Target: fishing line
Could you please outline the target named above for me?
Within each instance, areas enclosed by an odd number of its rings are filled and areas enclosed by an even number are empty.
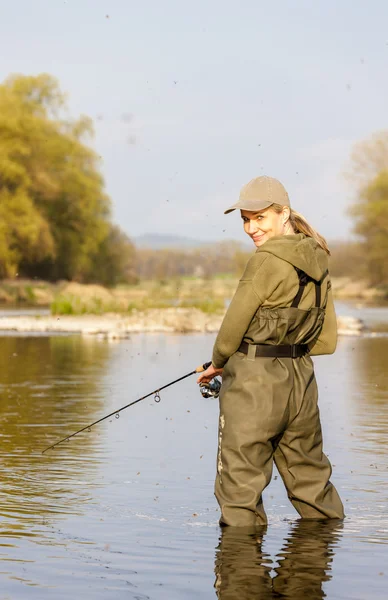
[[[160,387],[153,391],[133,401],[101,418],[90,424],[83,427],[77,431],[69,435],[43,450],[42,454],[51,449],[66,441],[68,441],[73,437],[86,430],[90,432],[92,427],[111,417],[120,418],[120,412],[153,395],[155,402],[159,403],[161,399],[160,395],[160,391],[175,384],[192,375],[198,373],[205,371],[211,364],[210,362],[201,365],[191,372],[165,385]]]

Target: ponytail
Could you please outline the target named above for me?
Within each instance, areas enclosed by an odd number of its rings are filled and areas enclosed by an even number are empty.
[[[302,233],[309,237],[313,238],[322,249],[329,255],[331,254],[327,243],[324,237],[319,234],[307,221],[301,214],[291,209],[290,216],[290,222],[296,234],[297,233]]]
[[[329,255],[331,254],[325,238],[318,233],[307,221],[303,215],[294,210],[290,209],[290,216],[289,220],[292,227],[295,233],[302,233],[309,237],[313,238],[322,249]],[[274,204],[270,207],[273,208],[276,213],[280,213],[284,207],[278,204]]]

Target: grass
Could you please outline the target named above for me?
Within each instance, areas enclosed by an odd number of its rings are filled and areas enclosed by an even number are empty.
[[[30,303],[34,303],[36,299],[36,297],[32,286],[30,285],[26,285],[24,289],[25,289],[25,293],[27,297],[27,301]]]
[[[85,286],[80,286],[76,293],[66,293],[66,290],[56,296],[51,305],[52,314],[61,315],[103,314],[108,312],[123,313],[132,313],[136,311],[144,311],[154,309],[179,308],[195,308],[205,313],[210,314],[220,313],[224,311],[226,302],[233,294],[236,282],[225,284],[221,281],[208,281],[189,279],[172,279],[159,282],[151,281],[145,281],[133,286],[120,286],[107,294],[106,290],[101,290],[100,297],[95,295],[100,289],[89,289]]]
[[[225,304],[222,300],[218,299],[213,299],[209,298],[207,299],[187,301],[183,301],[179,306],[186,307],[191,307],[196,308],[207,314],[213,314],[222,312],[225,308]]]
[[[53,315],[77,315],[92,314],[99,315],[110,312],[125,314],[153,309],[160,309],[176,307],[189,308],[195,308],[207,314],[211,314],[223,312],[227,302],[232,296],[237,285],[237,279],[228,277],[219,277],[212,279],[207,279],[188,277],[166,278],[158,280],[145,280],[133,285],[121,285],[109,290],[97,285],[84,285],[68,282],[61,282],[57,284],[32,280],[8,280],[0,283],[0,303],[18,305],[49,306]]]
[[[207,314],[215,314],[224,311],[224,304],[221,300],[208,298],[209,299],[187,300],[180,302],[173,299],[169,300],[158,300],[130,301],[125,308],[120,304],[104,303],[100,298],[95,298],[85,301],[77,297],[63,296],[58,296],[51,304],[50,309],[52,315],[81,315],[88,314],[101,315],[105,313],[128,313],[141,312],[153,309],[180,308],[195,308]]]
[[[0,282],[0,301],[6,304],[14,304],[12,305],[22,304],[31,306],[44,304],[47,305],[54,295],[54,290],[55,286],[46,282],[14,279],[16,280],[4,280]]]
[[[117,303],[105,302],[100,298],[96,297],[89,298],[85,300],[77,296],[58,295],[51,304],[50,307],[51,314],[56,315],[82,315],[89,314],[100,315],[111,312],[124,312]]]
[[[6,306],[49,306],[53,315],[76,315],[113,313],[130,314],[136,311],[177,307],[198,309],[207,314],[214,314],[223,312],[228,302],[232,297],[238,284],[237,278],[229,275],[220,275],[210,279],[191,277],[161,278],[157,280],[143,280],[133,285],[122,284],[110,290],[98,285],[86,285],[63,281],[56,284],[37,280],[23,280],[18,278],[11,280],[0,281],[0,303]],[[388,288],[379,287],[380,296],[359,295],[360,299],[367,304],[384,305],[388,302]],[[358,296],[346,294],[346,283],[354,283],[350,280],[333,279],[334,294],[342,298],[358,298]],[[365,286],[360,284],[360,291],[364,290]]]

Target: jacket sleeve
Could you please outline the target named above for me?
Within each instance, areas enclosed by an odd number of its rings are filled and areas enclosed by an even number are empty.
[[[309,352],[311,356],[318,355],[333,354],[336,348],[337,342],[337,320],[334,305],[330,280],[328,283],[328,296],[323,326],[320,334],[314,341],[309,344]]]
[[[222,323],[215,342],[213,350],[212,363],[215,368],[222,368],[230,357],[236,352],[258,308],[277,286],[274,280],[274,269],[270,267],[272,263],[272,255],[264,252],[257,252],[249,259],[244,273],[239,283]]]

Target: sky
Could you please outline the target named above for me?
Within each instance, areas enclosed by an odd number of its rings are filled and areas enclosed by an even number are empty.
[[[146,233],[181,235],[202,240],[245,239],[237,212],[225,216],[222,212],[237,200],[241,186],[262,173],[279,178],[288,190],[292,206],[304,215],[329,240],[351,238],[352,222],[347,210],[355,198],[355,188],[345,174],[349,169],[353,145],[388,127],[388,3],[384,0],[201,0],[190,2],[179,0],[0,0],[0,82],[12,73],[29,74],[49,73],[57,78],[69,101],[69,114],[75,118],[84,113],[94,119],[95,127],[94,147],[101,157],[106,189],[112,200],[113,218],[131,238]]]

